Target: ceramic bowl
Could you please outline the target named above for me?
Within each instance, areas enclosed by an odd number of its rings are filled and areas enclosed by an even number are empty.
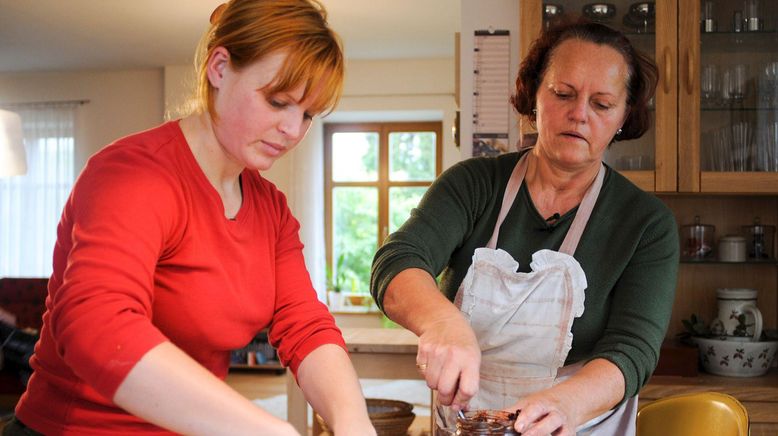
[[[700,361],[704,370],[710,373],[723,376],[744,377],[751,377],[763,375],[768,371],[776,357],[778,350],[778,341],[749,342],[738,337],[701,338],[697,337],[691,339],[698,345]]]

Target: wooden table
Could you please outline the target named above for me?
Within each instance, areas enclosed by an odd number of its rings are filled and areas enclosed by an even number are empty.
[[[367,328],[341,328],[353,364],[360,378],[393,379],[418,379],[422,378],[415,365],[418,346],[418,339],[416,335],[405,329]],[[293,376],[287,370],[287,420],[302,434],[307,434],[308,411],[308,405]]]

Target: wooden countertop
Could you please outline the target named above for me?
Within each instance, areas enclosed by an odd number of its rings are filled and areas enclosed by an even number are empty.
[[[349,352],[354,353],[416,354],[418,347],[418,338],[415,334],[408,330],[400,328],[373,328],[356,327],[352,328],[342,328],[341,330]]]
[[[701,372],[695,377],[661,376],[653,376],[640,393],[641,398],[653,399],[669,395],[684,393],[707,391],[716,391],[730,394],[742,401],[755,401],[778,402],[778,369],[773,368],[766,375],[758,377],[723,377]]]
[[[772,368],[766,375],[758,377],[723,377],[701,372],[698,376],[692,377],[664,376],[655,376],[651,378],[646,386],[641,390],[639,398],[641,403],[648,402],[664,397],[677,394],[711,391],[726,393],[735,397],[745,406],[748,411],[752,436],[774,435],[778,434],[778,369]]]

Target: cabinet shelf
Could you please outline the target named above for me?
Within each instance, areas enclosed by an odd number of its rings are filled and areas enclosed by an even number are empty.
[[[778,107],[738,107],[726,106],[716,107],[706,106],[701,108],[701,112],[765,112],[769,113],[778,110]]]
[[[746,48],[751,52],[762,52],[773,53],[775,49],[775,45],[778,40],[778,33],[771,31],[761,31],[757,32],[723,32],[701,33],[701,44],[704,46],[708,45],[716,48],[716,53],[740,53]]]

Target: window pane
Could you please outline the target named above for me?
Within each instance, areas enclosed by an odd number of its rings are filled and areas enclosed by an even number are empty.
[[[378,235],[378,193],[377,188],[366,187],[352,188],[341,188],[333,188],[333,276],[344,291],[369,292],[369,279],[372,260],[377,247]]]
[[[339,132],[332,135],[332,179],[337,182],[350,181],[376,181],[378,176],[378,151],[379,135],[375,132]]]
[[[389,229],[390,233],[396,231],[410,216],[411,210],[416,207],[427,189],[427,187],[393,187],[389,189],[389,214],[390,212]]]
[[[389,161],[390,181],[430,181],[434,179],[435,175],[436,149],[436,132],[391,132],[389,136]]]

